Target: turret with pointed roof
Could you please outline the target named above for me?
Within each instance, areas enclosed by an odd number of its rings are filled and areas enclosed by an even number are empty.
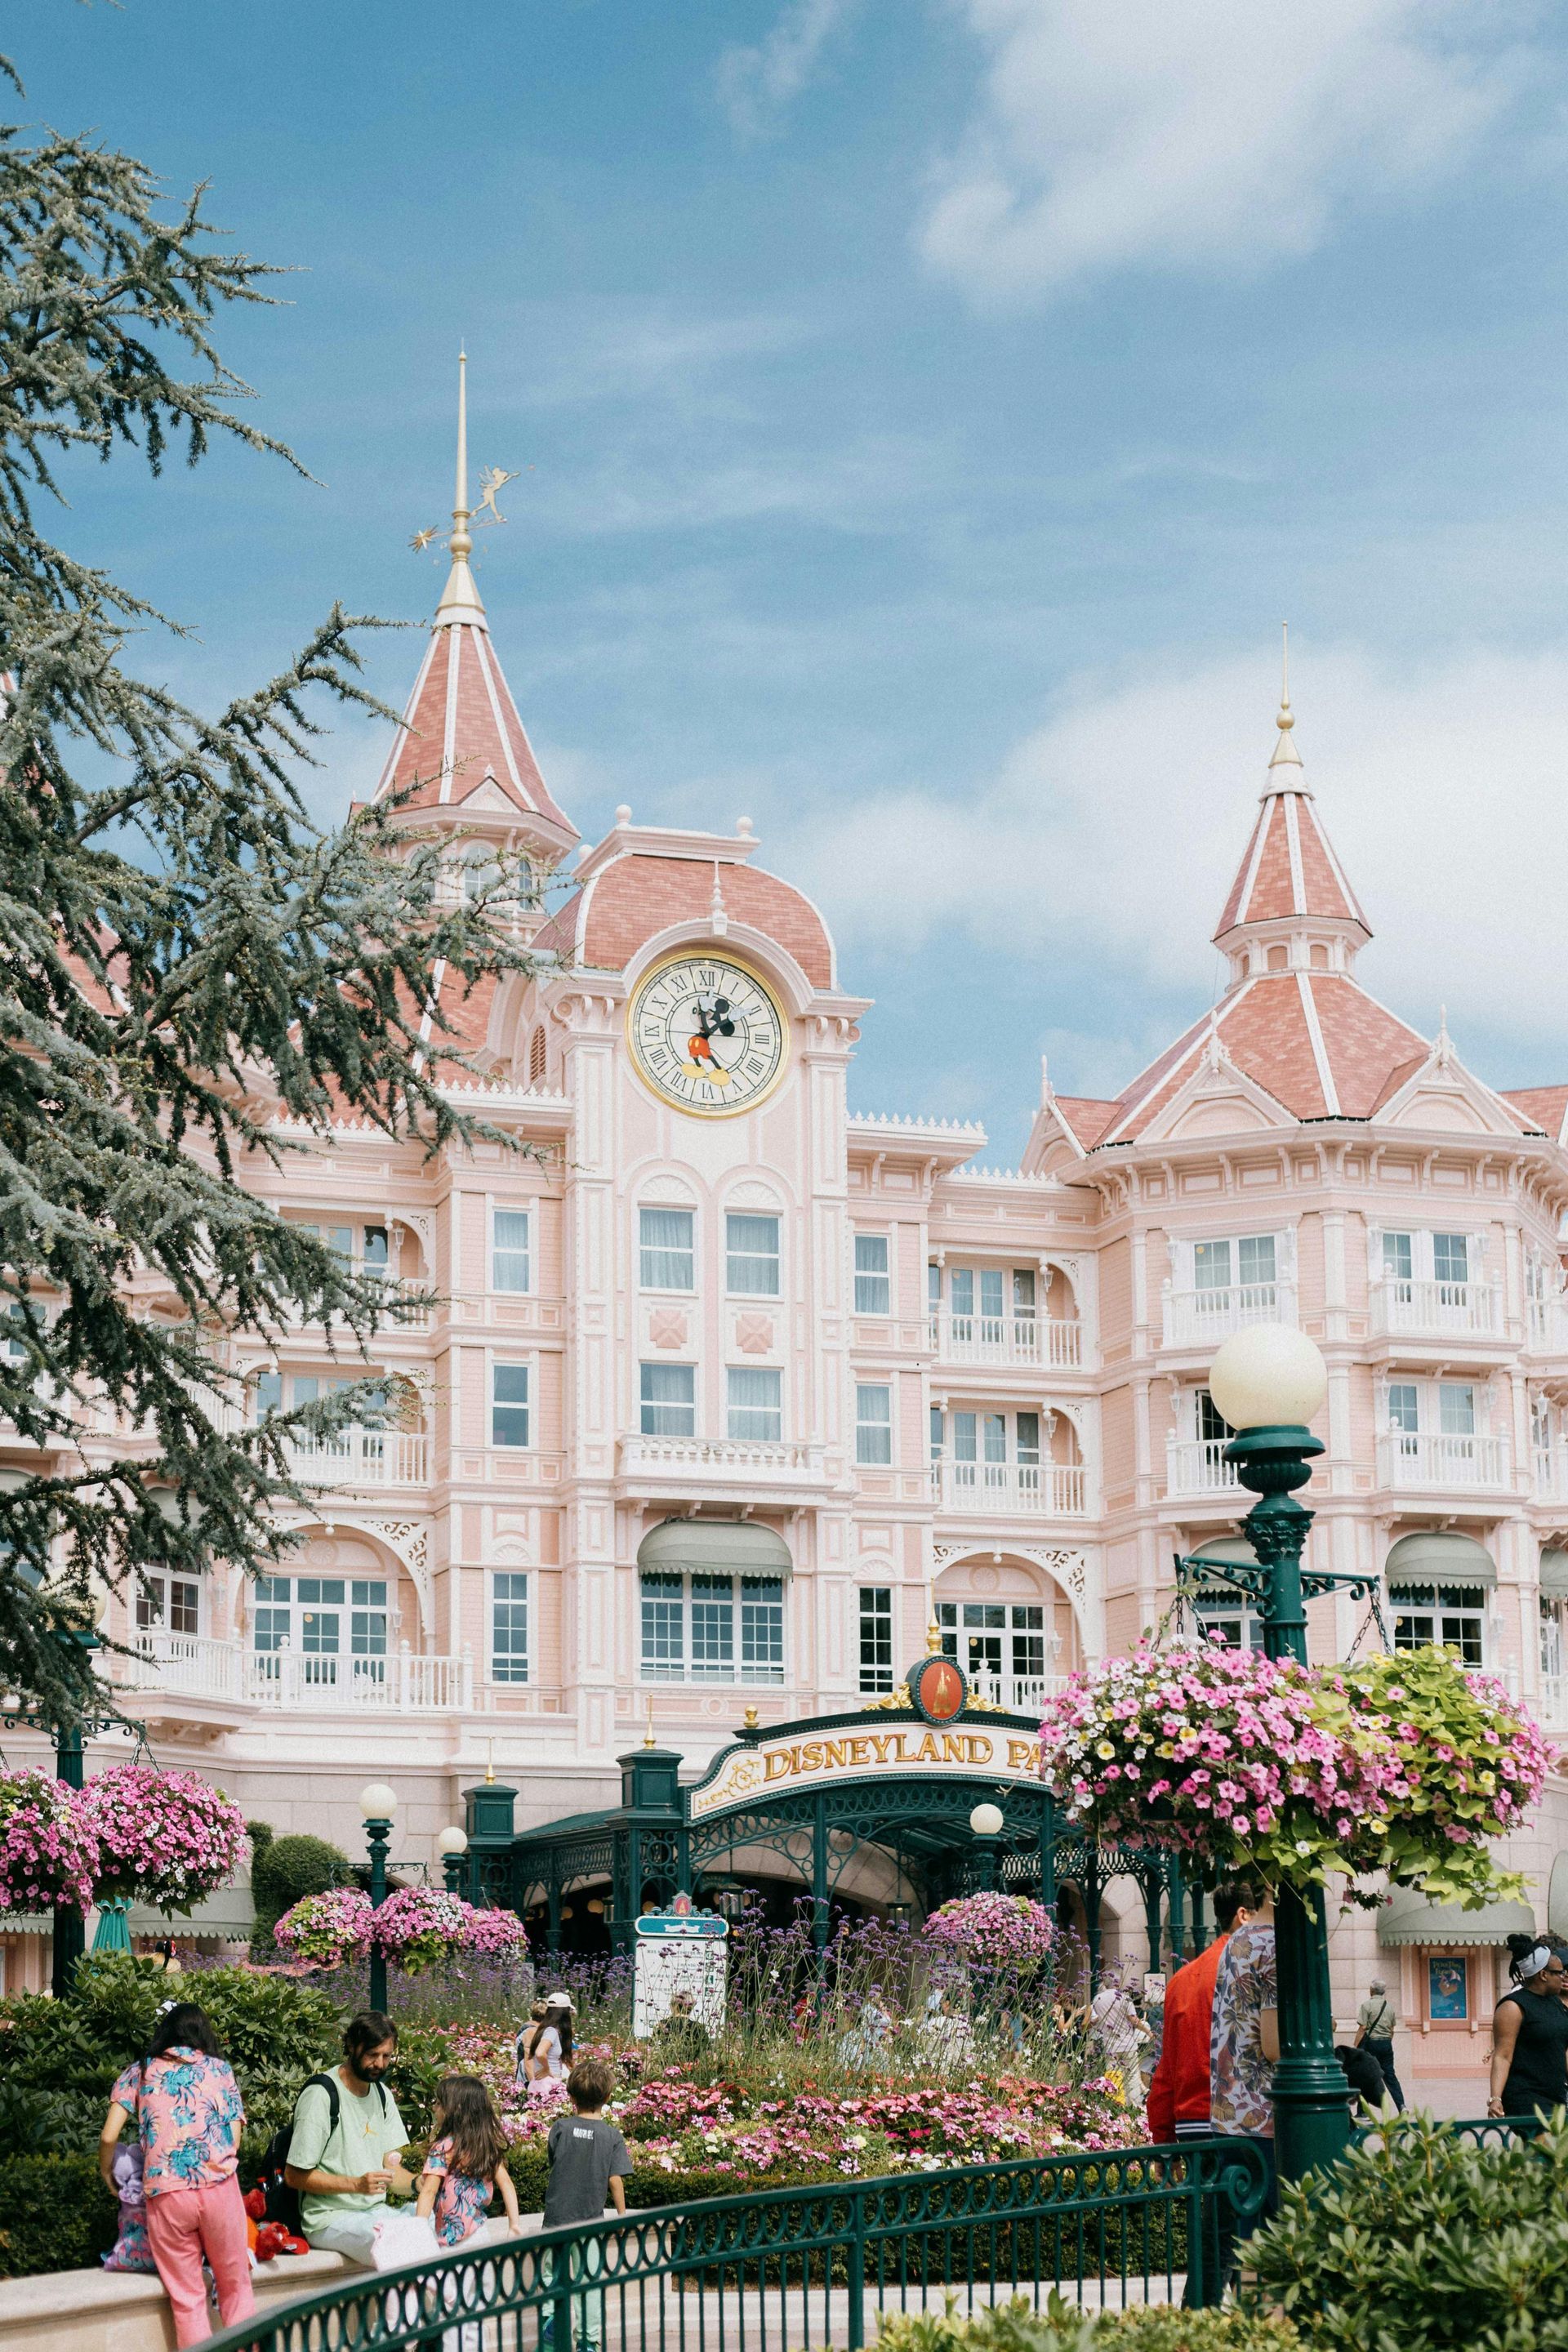
[[[579,836],[544,782],[489,637],[487,616],[469,562],[473,543],[468,487],[466,410],[466,354],[460,354],[457,476],[448,576],[436,614],[430,642],[374,798],[398,800],[398,820],[474,835],[488,844],[526,854],[537,866],[552,868],[574,847]]]

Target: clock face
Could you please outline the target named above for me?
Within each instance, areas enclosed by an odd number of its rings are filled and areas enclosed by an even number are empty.
[[[774,1088],[784,1071],[788,1029],[783,1010],[769,990],[750,970],[723,955],[684,951],[657,966],[640,983],[627,1010],[628,1038],[638,1072],[657,1094],[681,1110],[702,1117],[729,1117],[752,1107]]]

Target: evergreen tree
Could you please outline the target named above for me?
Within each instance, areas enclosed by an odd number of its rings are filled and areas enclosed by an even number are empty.
[[[312,699],[368,706],[348,616],[336,607],[279,675],[206,718],[126,667],[130,643],[164,617],[45,533],[84,457],[138,451],[155,474],[178,451],[195,465],[219,434],[294,464],[289,453],[238,413],[249,389],[219,359],[212,323],[229,303],[268,301],[268,269],[220,244],[196,194],[172,212],[142,163],[76,139],[0,129],[0,1421],[46,1458],[0,1476],[0,1686],[28,1694],[58,1722],[96,1696],[90,1656],[57,1631],[76,1622],[93,1582],[132,1588],[142,1572],[228,1560],[252,1571],[277,1557],[276,1502],[306,1499],[289,1477],[287,1439],[363,1416],[363,1392],[247,1427],[230,1354],[237,1335],[269,1341],[291,1324],[336,1318],[363,1349],[379,1325],[429,1303],[397,1299],[244,1187],[246,1168],[304,1148],[332,1117],[354,1116],[431,1150],[483,1128],[456,1114],[441,1083],[460,1061],[428,976],[445,961],[446,996],[527,961],[506,922],[507,875],[464,905],[440,887],[436,849],[396,840],[378,809],[326,832],[310,823],[294,781],[318,731]]]

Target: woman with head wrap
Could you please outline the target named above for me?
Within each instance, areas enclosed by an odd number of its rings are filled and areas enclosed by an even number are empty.
[[[1567,1977],[1562,1958],[1545,1938],[1532,1933],[1510,1936],[1510,1972],[1516,1988],[1499,2001],[1494,2013],[1489,2116],[1525,2116],[1568,2103],[1568,2011],[1561,1998]]]

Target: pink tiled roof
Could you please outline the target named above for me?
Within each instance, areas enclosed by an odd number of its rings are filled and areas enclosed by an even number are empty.
[[[1131,1141],[1145,1131],[1193,1075],[1212,1031],[1230,1061],[1289,1115],[1303,1120],[1331,1116],[1367,1118],[1428,1055],[1426,1042],[1346,976],[1315,971],[1258,974],[1237,986],[1212,1013],[1197,1023],[1125,1090],[1095,1141]]]
[[[375,798],[408,793],[405,808],[458,807],[488,782],[521,812],[536,818],[566,846],[577,839],[576,832],[546,787],[487,631],[472,623],[456,623],[435,628]]]
[[[1568,1086],[1550,1086],[1538,1087],[1505,1090],[1503,1099],[1523,1114],[1532,1127],[1538,1128],[1552,1139],[1561,1142],[1565,1140],[1565,1125],[1568,1121]]]
[[[653,935],[673,925],[707,918],[712,904],[714,864],[707,859],[632,853],[611,860],[577,888],[537,936],[535,947],[598,970],[621,971]],[[814,986],[825,990],[836,986],[833,942],[820,914],[805,895],[776,877],[753,866],[724,863],[721,868],[722,902],[730,921],[753,929],[789,951]]]
[[[1098,1141],[1118,1109],[1116,1101],[1052,1095],[1051,1106],[1082,1148],[1087,1150]]]
[[[1244,923],[1320,918],[1353,921],[1370,935],[1370,928],[1317,817],[1310,794],[1303,789],[1273,789],[1266,793],[1215,935],[1216,940]]]

